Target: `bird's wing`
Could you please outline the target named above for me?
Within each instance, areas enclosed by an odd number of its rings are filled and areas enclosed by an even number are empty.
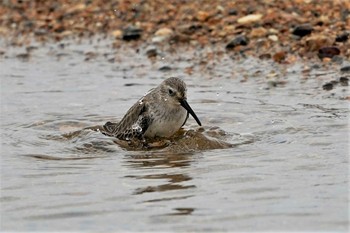
[[[147,113],[147,105],[141,99],[135,103],[128,111],[119,123],[107,122],[103,127],[102,133],[108,136],[116,137],[119,139],[126,140],[134,138],[141,138],[151,123],[152,121]]]

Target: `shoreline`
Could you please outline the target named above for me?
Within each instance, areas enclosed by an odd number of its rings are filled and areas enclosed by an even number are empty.
[[[44,42],[50,41],[59,42],[68,38],[73,39],[90,38],[96,35],[110,37],[114,40],[113,47],[117,48],[126,45],[136,46],[149,45],[161,46],[166,45],[173,47],[187,45],[196,48],[203,48],[207,46],[221,46],[229,53],[257,57],[261,59],[271,59],[278,63],[287,64],[292,63],[300,57],[305,60],[315,58],[325,62],[350,58],[350,10],[350,2],[339,0],[321,2],[308,0],[272,1],[233,1],[224,0],[212,2],[208,0],[198,1],[171,1],[159,0],[147,2],[134,0],[104,3],[102,0],[81,2],[73,4],[66,0],[61,0],[57,2],[4,1],[0,9],[0,35],[13,46],[30,46],[33,41]]]

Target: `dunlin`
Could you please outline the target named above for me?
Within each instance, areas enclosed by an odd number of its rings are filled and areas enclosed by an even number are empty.
[[[201,123],[196,115],[187,102],[186,89],[186,84],[179,78],[172,77],[165,80],[157,87],[151,90],[147,93],[130,108],[119,123],[107,122],[100,131],[106,135],[115,137],[122,140],[142,139],[146,138],[165,137],[170,137],[182,127],[187,120],[190,113],[201,127]]]

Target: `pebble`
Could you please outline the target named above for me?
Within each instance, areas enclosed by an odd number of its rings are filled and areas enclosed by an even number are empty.
[[[159,68],[159,71],[166,72],[170,71],[173,69],[169,66],[163,66]]]
[[[204,11],[198,11],[196,17],[199,21],[203,22],[207,20],[210,16],[208,12]]]
[[[195,23],[193,24],[187,24],[179,26],[178,29],[179,32],[187,35],[191,35],[195,33],[197,31],[203,28],[204,27],[200,24]]]
[[[228,11],[228,15],[237,15],[238,13],[239,12],[235,9],[229,9]]]
[[[339,81],[342,86],[348,86],[349,79],[346,77],[340,77]]]
[[[341,68],[340,71],[343,72],[350,72],[350,66],[345,66]]]
[[[333,84],[330,82],[323,85],[323,90],[327,90],[328,91],[333,89]]]
[[[158,29],[155,33],[155,36],[171,36],[173,34],[173,30],[169,28],[165,27],[166,28],[162,28]]]
[[[238,36],[231,41],[226,45],[226,49],[232,49],[237,46],[241,45],[245,46],[248,45],[249,41],[249,40],[246,36],[242,35],[240,35]]]
[[[319,49],[323,47],[330,46],[332,45],[333,41],[332,39],[326,36],[322,35],[313,35],[315,36],[310,36],[310,37],[306,39],[305,44],[307,50],[310,51],[318,51]]]
[[[266,36],[268,32],[267,29],[263,28],[264,27],[259,27],[257,28],[253,28],[250,33],[249,36],[255,38],[260,38]]]
[[[267,53],[266,53],[259,55],[259,59],[264,60],[272,59],[271,58],[271,54]]]
[[[237,22],[237,23],[245,25],[254,23],[260,21],[263,15],[261,14],[249,14],[251,15],[247,15],[238,19]]]
[[[43,28],[38,28],[40,29],[35,30],[34,33],[36,36],[44,36],[48,34],[48,31],[47,30]]]
[[[283,62],[286,58],[287,55],[285,51],[281,51],[276,53],[273,55],[273,60],[278,63],[279,63]]]
[[[294,35],[301,37],[303,37],[307,35],[311,34],[312,30],[313,32],[313,27],[309,24],[301,24],[303,25],[299,25],[295,27],[292,33]]]
[[[156,36],[152,38],[152,42],[155,43],[156,43],[168,40],[174,33],[172,29],[168,28],[161,28],[156,31],[154,35]]]
[[[120,30],[114,30],[116,31],[112,31],[111,34],[112,36],[118,39],[122,39],[123,37],[123,32]]]
[[[335,41],[338,42],[346,42],[348,40],[350,33],[346,32],[344,33],[343,33],[339,35],[337,35]]]
[[[154,47],[150,47],[152,48],[148,48],[146,51],[146,54],[148,58],[156,57],[158,54],[158,50]]]
[[[277,35],[270,35],[269,34],[268,39],[274,42],[277,42],[279,40]]]
[[[339,48],[335,47],[336,46],[332,46],[330,47],[324,47],[320,49],[319,49],[318,53],[318,57],[321,59],[326,58],[331,58],[335,56],[340,54],[340,52]]]
[[[126,41],[137,40],[141,38],[141,36],[142,30],[139,28],[134,26],[130,26],[126,28],[123,31],[122,39]]]

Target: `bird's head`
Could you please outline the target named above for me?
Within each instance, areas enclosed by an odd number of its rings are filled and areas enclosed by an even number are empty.
[[[187,91],[185,82],[182,79],[174,77],[172,77],[163,81],[161,85],[160,86],[163,99],[163,100],[175,105],[180,105],[186,109],[192,116],[201,127],[201,123],[200,121],[190,106],[187,102]]]

